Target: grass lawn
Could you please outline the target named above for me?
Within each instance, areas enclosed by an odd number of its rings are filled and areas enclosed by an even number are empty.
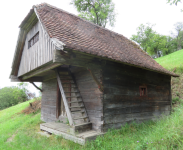
[[[68,149],[73,150],[77,149],[84,150],[82,149],[93,150],[114,150],[125,149],[123,150],[135,149],[139,150],[146,149],[158,149],[156,150],[165,149],[172,149],[176,148],[183,149],[183,104],[176,108],[172,115],[164,117],[164,119],[154,122],[147,122],[139,125],[135,124],[127,125],[118,130],[112,130],[108,131],[104,137],[99,137],[96,141],[89,143],[84,146],[81,146],[70,141],[66,140],[61,137],[54,135],[49,136],[51,137],[45,137],[38,134],[39,130],[39,125],[42,121],[40,119],[40,112],[33,114],[28,115],[20,113],[23,109],[29,105],[29,102],[25,102],[9,108],[4,110],[0,111],[0,149],[5,150],[43,150],[47,150]],[[14,135],[12,142],[7,142],[8,138],[12,137]]]
[[[183,50],[178,50],[180,51],[177,51],[168,55],[155,59],[157,62],[165,68],[171,71],[173,71],[173,70],[176,66],[176,70],[175,73],[183,73]]]
[[[28,106],[30,101],[28,101],[0,111],[0,150],[39,150],[46,149],[44,150],[55,149],[53,150],[60,149],[73,149],[78,148],[81,146],[79,145],[74,143],[63,139],[61,137],[55,136],[54,135],[48,138],[38,134],[36,133],[40,131],[39,126],[42,122],[40,119],[40,115],[41,117],[40,111],[39,111],[34,114],[30,114],[28,115],[20,113],[20,112]],[[11,137],[14,136],[12,142],[7,142],[8,137],[9,138]],[[64,145],[67,145],[67,148],[64,147]]]
[[[180,76],[179,78],[175,77],[172,77],[171,87],[172,89],[172,95],[173,99],[178,99],[176,98],[183,99],[183,83],[182,85],[183,81],[183,50],[178,50],[180,51],[177,51],[168,55],[155,59],[158,63],[168,70],[173,71],[175,67],[176,68],[175,73],[179,74]]]

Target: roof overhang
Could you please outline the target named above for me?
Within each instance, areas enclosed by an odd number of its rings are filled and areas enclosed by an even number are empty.
[[[26,37],[26,35],[29,31],[38,21],[39,20],[42,26],[45,33],[49,35],[49,33],[44,25],[41,21],[38,15],[36,10],[37,6],[33,6],[33,7],[25,18],[20,25],[20,29],[18,38],[16,47],[12,64],[12,69],[10,77],[13,75],[13,76],[17,76],[21,59],[22,54]],[[162,71],[162,72],[156,69],[157,68],[152,69],[145,67],[140,67],[132,64],[124,63],[126,62],[121,62],[108,58],[109,60],[134,66],[148,70],[149,70],[161,73],[162,74],[166,74],[170,76],[178,77],[179,75],[174,74],[176,73],[172,73],[170,72],[166,73]],[[51,36],[49,36],[51,41],[53,42],[57,49],[58,50],[63,50],[65,44],[63,43],[59,40]],[[96,54],[96,57],[104,58],[106,57],[97,56]]]

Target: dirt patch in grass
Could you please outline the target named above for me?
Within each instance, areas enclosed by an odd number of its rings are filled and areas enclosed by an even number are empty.
[[[15,134],[13,134],[9,139],[8,137],[7,142],[12,142],[15,136]]]
[[[12,142],[18,131],[17,131],[9,138],[8,138],[6,142]]]
[[[34,113],[41,109],[41,99],[37,98],[34,102],[30,103],[29,102],[29,106],[23,110],[22,109],[21,113],[28,114]]]

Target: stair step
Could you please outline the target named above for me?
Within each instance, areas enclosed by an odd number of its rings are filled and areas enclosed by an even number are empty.
[[[82,96],[80,96],[66,96],[66,98],[78,98]]]
[[[74,83],[75,82],[67,80],[65,81],[65,80],[61,82],[63,83],[72,83],[70,82]]]
[[[87,122],[87,123],[78,124],[73,127],[73,130],[75,134],[80,134],[84,132],[91,131],[92,129],[92,123],[91,122]]]
[[[85,117],[73,118],[73,120],[76,120],[88,118],[88,117],[85,116]]]
[[[60,75],[60,77],[72,77],[69,75]]]
[[[85,111],[83,110],[71,110],[71,113],[76,113],[74,112],[81,113],[85,113]]]
[[[84,102],[80,100],[81,101],[72,101],[67,103],[75,103]]]
[[[73,106],[69,108],[80,108],[84,107],[84,105],[82,106]]]
[[[64,92],[67,93],[80,93],[78,92]]]
[[[84,122],[89,122],[89,118],[87,114],[86,109],[84,105],[84,103],[81,96],[76,96],[81,94],[80,93],[79,91],[76,83],[74,77],[70,71],[68,74],[62,74],[60,75],[58,74],[61,81],[61,83],[60,83],[63,89],[63,92],[61,88],[61,90],[65,97],[67,102],[67,106],[70,110],[71,116],[74,121],[75,119],[74,123],[75,125],[79,123],[83,123],[83,120],[81,119],[84,119]],[[87,131],[92,129],[92,125],[91,123],[89,124],[81,124],[81,125],[76,127],[73,131],[76,131],[80,133],[80,132]],[[73,100],[70,98],[74,98],[76,99],[72,101],[68,101],[70,100],[68,99]],[[65,89],[72,89],[71,91],[67,90]],[[73,106],[75,105],[81,105],[79,106]],[[71,93],[76,93],[72,95],[71,94]],[[66,91],[68,92],[64,92],[64,90]],[[82,120],[79,120],[80,119]]]
[[[77,88],[76,86],[72,87],[74,86],[70,87],[64,87],[63,85],[63,88]]]
[[[66,82],[62,82],[62,84],[73,84],[75,83]]]

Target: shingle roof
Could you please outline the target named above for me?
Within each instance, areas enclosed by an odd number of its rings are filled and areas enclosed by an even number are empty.
[[[179,76],[167,70],[160,65],[153,59],[147,54],[136,44],[122,35],[121,35],[109,30],[94,24],[79,17],[75,15],[71,14],[53,6],[44,3],[33,7],[37,9],[36,10],[41,22],[51,38],[56,38],[63,42],[65,45],[64,47],[78,51],[95,55],[108,58],[116,61],[146,69],[154,71],[173,76]]]

